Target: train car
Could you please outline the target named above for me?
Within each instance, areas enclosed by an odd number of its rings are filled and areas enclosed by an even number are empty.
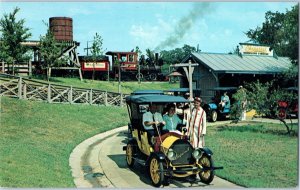
[[[107,56],[99,56],[95,58],[92,56],[78,56],[81,67],[82,73],[85,78],[91,78],[93,71],[95,71],[95,77],[96,79],[105,80],[107,79],[108,72],[110,65],[109,57]]]
[[[100,56],[95,59],[91,56],[79,56],[79,59],[84,77],[90,78],[93,70],[97,73],[95,75],[97,79],[106,80],[108,73],[111,79],[117,79],[120,71],[121,75],[121,81],[128,80],[138,80],[139,78],[142,80],[151,80],[149,81],[157,80],[164,80],[163,74],[161,73],[161,69],[162,61],[158,59],[158,54],[156,54],[155,60],[144,60],[143,57],[138,61],[138,54],[135,52],[126,52],[108,51],[105,56]]]
[[[130,80],[134,79],[138,71],[138,54],[135,52],[118,52],[108,51],[106,54],[106,55],[111,56],[112,65],[112,69],[111,71],[112,75],[110,75],[114,78],[118,78],[119,72],[119,68],[121,73],[121,78],[124,80]]]

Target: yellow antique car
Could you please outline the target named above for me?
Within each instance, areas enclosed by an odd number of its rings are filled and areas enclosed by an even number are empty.
[[[156,104],[160,113],[163,113],[165,106],[171,103],[189,103],[189,101],[182,97],[165,95],[153,92],[152,95],[148,90],[146,94],[140,93],[126,97],[126,100],[130,122],[128,126],[129,135],[127,145],[122,148],[126,153],[126,159],[127,165],[131,168],[137,163],[146,167],[153,186],[157,187],[169,185],[173,177],[191,179],[197,181],[196,175],[199,175],[201,182],[208,184],[212,182],[215,174],[214,169],[222,169],[222,167],[214,167],[211,150],[207,148],[194,149],[191,145],[186,135],[184,135],[184,127],[179,126],[178,131],[171,131],[161,135],[161,129],[158,127],[154,127],[157,132],[157,136],[152,137],[150,142],[147,136],[148,134],[144,128],[142,122],[143,115],[147,110],[150,104]]]

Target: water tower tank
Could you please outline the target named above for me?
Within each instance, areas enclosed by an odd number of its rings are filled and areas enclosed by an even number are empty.
[[[58,41],[73,41],[73,29],[72,18],[66,17],[53,17],[49,18],[49,23],[50,31],[52,31],[54,35],[54,38]]]

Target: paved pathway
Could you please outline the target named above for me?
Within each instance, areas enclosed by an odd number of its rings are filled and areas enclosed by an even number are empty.
[[[83,188],[100,187],[133,188],[152,188],[149,178],[147,177],[145,169],[137,164],[133,170],[130,170],[127,166],[125,160],[125,152],[121,149],[126,143],[127,129],[127,125],[107,132],[96,135],[84,141],[76,147],[70,155],[69,162],[76,187],[85,187]],[[239,188],[239,186],[217,177],[216,176],[211,185],[206,185],[201,183],[195,184],[174,180],[169,187],[195,187],[218,188]],[[265,122],[278,123],[278,120],[274,120],[262,118],[256,118],[252,121]],[[224,124],[228,124],[232,121],[221,121],[214,123],[208,123],[209,126]],[[293,120],[294,124],[298,122],[298,120]]]

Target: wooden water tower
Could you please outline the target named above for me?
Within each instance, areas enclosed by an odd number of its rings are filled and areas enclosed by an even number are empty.
[[[78,70],[80,77],[82,81],[81,64],[80,66],[78,55],[76,50],[80,43],[73,40],[73,22],[72,18],[66,17],[52,17],[50,18],[49,19],[49,28],[50,30],[53,34],[55,39],[58,43],[62,43],[64,44],[64,48],[63,53],[60,57],[67,57],[68,59],[67,63],[65,65],[58,67],[52,67],[52,69],[77,70]]]

